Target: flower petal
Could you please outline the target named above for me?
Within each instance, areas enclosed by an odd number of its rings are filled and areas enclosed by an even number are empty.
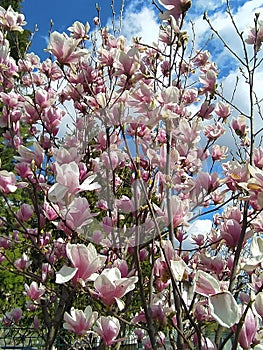
[[[227,291],[209,296],[208,300],[210,309],[211,309],[211,314],[219,324],[225,327],[229,328],[239,321],[240,315],[238,305],[236,301],[231,293]]]
[[[56,283],[61,284],[65,283],[71,280],[76,274],[78,270],[78,268],[73,268],[65,266],[63,266],[56,274]]]

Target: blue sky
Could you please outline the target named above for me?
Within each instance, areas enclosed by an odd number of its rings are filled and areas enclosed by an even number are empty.
[[[33,31],[36,23],[38,27],[38,31],[35,35],[31,49],[34,52],[39,55],[42,59],[49,56],[43,51],[47,45],[47,39],[50,26],[50,20],[54,21],[53,31],[66,32],[68,27],[76,20],[84,23],[88,21],[93,29],[92,19],[97,15],[95,7],[97,1],[101,9],[101,13],[102,25],[109,24],[111,15],[111,0],[24,0],[23,5],[23,12],[25,15],[27,23],[27,28]],[[236,53],[242,56],[242,46],[237,36],[233,30],[233,26],[227,17],[225,5],[226,0],[193,0],[193,5],[191,9],[189,18],[195,23],[195,38],[196,48],[200,49],[211,34],[207,25],[203,19],[203,12],[207,11],[213,24],[231,47]],[[123,33],[129,40],[133,36],[143,37],[143,41],[149,44],[156,40],[159,29],[159,21],[158,16],[152,4],[152,0],[125,0],[126,5],[123,20]],[[237,63],[229,55],[222,45],[218,41],[214,40],[209,45],[213,57],[221,71],[221,82],[224,87],[224,95],[231,99],[237,76],[240,77],[237,97],[238,101],[234,100],[233,102],[238,104],[244,112],[249,105],[247,98],[247,85],[241,75]],[[235,21],[241,31],[246,32],[248,25],[252,26],[255,12],[260,12],[263,20],[263,0],[230,0],[232,7]],[[259,94],[259,100],[263,99],[262,80],[263,82],[263,71],[259,70],[255,78],[255,85],[256,89]],[[227,135],[222,138],[222,144],[227,144],[231,149],[231,143],[230,139]],[[114,0],[116,13],[118,15],[120,8],[121,0]],[[185,28],[190,34],[192,28],[189,23]],[[210,215],[201,217],[201,219],[210,219]]]
[[[97,14],[95,6],[97,2],[101,8],[101,13],[102,25],[110,24],[112,1],[114,2],[116,15],[120,10],[122,0],[24,0],[23,3],[23,11],[25,15],[27,23],[27,28],[33,31],[36,23],[38,27],[38,31],[35,35],[31,49],[43,59],[49,56],[43,51],[47,46],[47,40],[50,27],[50,19],[54,22],[53,29],[63,33],[76,20],[84,23],[88,21],[91,25],[91,30],[94,29],[92,21]],[[208,25],[203,19],[203,14],[206,10],[210,19],[213,24],[229,45],[237,54],[243,56],[242,45],[236,33],[234,32],[232,23],[226,13],[226,0],[192,0],[193,4],[187,18],[195,23],[195,48],[200,49],[211,35]],[[142,37],[143,42],[151,45],[157,39],[160,23],[156,9],[152,4],[152,0],[125,0],[125,9],[123,17],[123,22],[122,33],[129,41],[133,36]],[[224,88],[225,97],[231,98],[236,80],[237,76],[240,77],[239,81],[237,102],[241,108],[245,112],[249,104],[247,98],[247,85],[242,77],[237,63],[229,54],[222,44],[217,40],[212,40],[208,47],[212,55],[212,59],[216,62],[220,70],[220,78]],[[253,26],[255,12],[259,12],[261,21],[263,18],[263,0],[229,0],[233,11],[235,21],[240,30],[243,31],[245,37],[248,26]],[[263,99],[262,80],[263,82],[263,71],[262,69],[257,72],[255,79],[255,85],[259,94],[259,100]],[[188,22],[184,28],[190,34],[193,28]],[[263,53],[261,52],[261,58],[263,57]]]
[[[61,32],[66,31],[69,26],[75,21],[85,22],[88,21],[92,24],[92,20],[97,14],[95,6],[97,2],[101,9],[102,24],[106,24],[111,16],[111,0],[23,0],[23,11],[26,17],[27,24],[27,28],[33,31],[35,26],[38,25],[38,31],[35,36],[31,49],[43,58],[47,55],[42,51],[46,46],[47,35],[50,28],[50,21],[52,18],[53,24],[53,29]],[[144,10],[148,15],[153,12],[152,0],[125,0],[125,16],[128,22],[128,29],[129,33],[134,34],[138,28],[138,22],[136,16],[131,20],[132,13],[140,13]],[[225,12],[225,0],[193,0],[193,4],[191,10],[191,19],[199,21],[204,11],[208,11],[212,15],[217,14],[219,15]],[[235,12],[246,3],[255,3],[255,7],[263,6],[263,0],[231,0],[231,4]],[[151,32],[151,23],[148,16],[142,24]],[[114,0],[116,14],[118,14],[121,6],[121,0]],[[216,52],[216,47],[213,48]]]
[[[38,28],[38,31],[35,35],[31,50],[44,57],[43,49],[46,47],[46,39],[50,26],[50,22],[51,18],[54,23],[53,30],[56,30],[60,32],[67,31],[67,29],[73,22],[77,20],[84,23],[88,21],[88,22],[92,23],[92,19],[98,14],[95,7],[98,2],[101,9],[101,13],[102,23],[107,21],[111,14],[111,0],[43,0],[24,0],[22,6],[23,12],[26,17],[27,24],[26,28],[27,28],[33,31],[36,24]],[[118,13],[120,8],[121,0],[115,0],[116,13]]]

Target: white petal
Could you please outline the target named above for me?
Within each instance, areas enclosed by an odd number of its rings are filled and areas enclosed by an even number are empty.
[[[171,270],[174,277],[176,281],[181,281],[183,277],[186,267],[186,263],[181,259],[176,261],[172,260],[170,261],[171,265]]]
[[[63,266],[56,274],[56,283],[61,284],[65,283],[69,281],[76,275],[78,268],[72,268],[67,266]]]
[[[208,300],[209,302],[209,306],[211,310],[211,314],[215,319],[218,323],[224,327],[230,328],[231,327],[239,321],[240,315],[238,305],[236,301],[231,293],[227,291],[209,296]]]

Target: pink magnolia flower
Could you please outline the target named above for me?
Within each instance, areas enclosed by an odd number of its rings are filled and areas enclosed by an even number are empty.
[[[62,78],[63,74],[61,70],[59,69],[58,65],[54,62],[52,62],[49,58],[42,62],[40,69],[41,71],[42,72],[53,81],[58,79]]]
[[[36,302],[40,300],[41,296],[45,293],[45,289],[46,290],[44,286],[40,284],[40,287],[36,282],[32,282],[29,287],[26,283],[25,286],[25,290],[27,294],[27,295],[32,301],[36,301]]]
[[[172,16],[177,20],[179,19],[181,15],[187,11],[191,6],[192,5],[192,1],[190,0],[158,0],[160,4],[164,6],[167,10],[167,11],[160,15],[161,20],[165,20],[169,19],[170,16]]]
[[[119,77],[122,73],[123,74],[129,77],[136,73],[136,72],[140,66],[138,51],[137,49],[130,49],[126,54],[125,52],[120,50],[116,53],[116,57],[114,61],[114,65],[117,71],[113,74]]]
[[[17,213],[17,217],[22,221],[27,222],[31,217],[34,211],[33,206],[25,203],[23,203],[21,207]]]
[[[42,109],[49,107],[54,104],[55,100],[53,91],[51,90],[46,90],[42,88],[38,88],[35,92],[35,96],[34,99],[36,104]]]
[[[124,303],[119,299],[135,288],[135,284],[138,280],[137,276],[126,278],[121,278],[121,271],[116,267],[104,269],[100,275],[96,279],[94,283],[95,288],[103,302],[107,305],[111,305],[116,302],[121,310],[124,306]]]
[[[2,92],[0,94],[0,98],[4,105],[9,107],[13,109],[13,108],[18,107],[22,107],[23,103],[22,104],[23,99],[20,95],[13,91],[12,91],[8,93]]]
[[[74,194],[78,193],[82,191],[90,191],[99,189],[100,185],[97,183],[92,183],[96,176],[95,174],[88,176],[80,185],[80,171],[78,165],[75,161],[69,162],[71,163],[60,165],[56,163],[56,184],[52,185],[48,192],[48,197],[51,202],[59,202],[68,200],[67,195]]]
[[[75,197],[72,201],[69,206],[68,206],[60,212],[61,216],[65,221],[66,225],[71,229],[76,231],[77,232],[82,232],[82,228],[86,225],[92,222],[92,217],[96,215],[91,213],[88,201],[86,198],[79,197]]]
[[[58,205],[51,203],[53,204],[51,204],[46,201],[45,201],[43,205],[43,212],[45,216],[48,220],[53,221],[58,217],[59,209]]]
[[[35,315],[33,321],[33,326],[35,330],[39,330],[39,326],[40,326],[39,320],[37,315]]]
[[[204,86],[200,89],[202,93],[206,93],[208,92],[212,93],[215,91],[216,87],[216,83],[217,75],[215,71],[211,69],[210,69],[204,75],[199,78],[200,81]]]
[[[58,149],[54,149],[53,152],[54,157],[59,165],[67,164],[73,162],[80,163],[80,155],[77,148],[75,147],[63,148],[65,147],[61,147]]]
[[[240,162],[234,161],[230,161],[223,164],[222,165],[226,178],[226,183],[228,187],[232,190],[236,190],[240,183],[245,183],[248,181],[249,177],[248,167],[247,164],[241,164]]]
[[[68,243],[66,247],[66,253],[74,268],[64,266],[57,272],[56,277],[56,283],[61,284],[67,282],[72,279],[73,284],[75,285],[78,283],[85,286],[85,282],[89,279],[93,279],[94,275],[103,265],[106,259],[106,256],[100,255],[97,252],[95,246],[90,243],[87,247],[83,244],[72,244]]]
[[[88,54],[88,50],[78,48],[79,42],[80,41],[73,38],[68,37],[65,33],[62,34],[55,31],[55,32],[51,33],[50,37],[50,41],[48,46],[47,51],[51,52],[57,59],[59,63],[63,64],[67,64],[74,63],[78,62],[80,58]]]
[[[53,270],[52,266],[48,263],[43,263],[41,269],[41,281],[44,282],[46,281],[48,276],[50,275],[53,276]]]
[[[166,262],[160,258],[158,258],[155,262],[154,266],[154,270],[155,282],[156,287],[160,292],[166,288],[170,282],[170,275]]]
[[[220,101],[219,101],[215,110],[215,112],[218,116],[224,120],[231,114],[231,110],[229,105],[224,103]]]
[[[6,313],[3,318],[2,321],[6,326],[10,326],[13,323],[18,323],[22,317],[22,312],[21,308],[15,308],[10,311],[11,312],[6,312]]]
[[[6,193],[6,194],[9,193],[15,192],[17,188],[16,183],[16,179],[15,174],[11,173],[13,172],[8,172],[5,170],[1,170],[0,173],[0,191]]]
[[[263,188],[262,190],[263,182],[263,170],[259,169],[259,168],[248,165],[248,169],[252,177],[249,179],[247,183],[242,184],[249,192],[253,194],[251,197],[251,202],[256,202],[251,204],[256,206],[258,210],[262,208],[263,206]]]
[[[254,151],[254,162],[255,166],[261,169],[263,169],[263,148],[261,147],[257,148],[255,148]]]
[[[256,296],[255,300],[254,305],[256,311],[261,317],[263,320],[263,292],[261,292],[263,291],[259,292]]]
[[[226,146],[221,146],[216,144],[212,146],[212,157],[213,161],[222,160],[226,158],[227,156],[228,147]]]
[[[254,315],[250,307],[246,315],[244,323],[239,334],[238,341],[242,348],[245,349],[249,349],[252,343],[257,331],[257,320]]]
[[[207,300],[204,300],[197,302],[194,307],[194,314],[198,321],[209,321],[213,320],[213,317],[211,315],[211,314],[210,310],[208,306],[208,302]]]
[[[95,322],[98,316],[98,312],[92,312],[92,308],[89,306],[87,306],[84,311],[80,310],[78,310],[72,307],[70,313],[66,312],[65,312],[64,316],[64,320],[63,327],[67,330],[72,332],[79,336],[81,336],[87,334]]]
[[[19,71],[26,72],[32,72],[34,68],[39,68],[40,64],[40,59],[37,55],[32,52],[30,53],[26,53],[23,57],[23,58],[18,60],[18,63]]]
[[[31,164],[32,160],[38,167],[41,167],[42,164],[44,159],[44,151],[39,144],[40,143],[35,142],[33,146],[33,149],[30,149],[22,145],[18,147],[18,153],[21,155],[13,157],[20,162],[23,162]]]
[[[210,56],[210,52],[207,50],[203,51],[198,51],[196,55],[193,60],[194,65],[197,67],[202,67],[206,65],[209,61]]]
[[[182,224],[184,221],[189,210],[189,202],[187,199],[183,200],[181,200],[178,196],[174,195],[172,196],[171,197],[171,205],[172,213],[173,227],[175,228]]]
[[[235,220],[232,219],[228,219],[222,224],[220,230],[221,236],[224,240],[227,246],[234,248],[237,246],[238,242],[241,232],[242,228],[240,223]]]
[[[255,45],[257,51],[259,51],[261,47],[263,40],[263,21],[261,20],[259,20],[255,23],[257,23],[257,29],[254,25],[254,27],[250,27],[248,32],[248,36],[245,40],[246,43],[251,45]]]
[[[21,258],[18,258],[15,262],[14,264],[16,268],[20,271],[24,270],[25,269],[29,266],[30,266],[31,262],[29,259],[28,255],[25,253],[23,253]]]
[[[121,273],[121,277],[127,277],[129,271],[128,270],[128,265],[126,260],[122,259],[119,259],[119,258],[114,261],[113,266],[118,268],[119,269]]]
[[[180,121],[178,127],[178,133],[177,137],[184,143],[191,146],[193,144],[197,143],[200,139],[200,132],[202,128],[202,126],[200,120],[194,121],[191,122],[191,124],[185,119],[180,119]]]
[[[115,203],[117,207],[118,208],[125,213],[135,212],[135,205],[134,200],[133,200],[128,197],[124,195],[121,195],[123,196],[119,199],[117,199],[116,198]]]
[[[203,119],[211,119],[212,117],[212,112],[213,112],[215,108],[215,104],[209,103],[208,101],[204,101],[202,104],[198,114]]]
[[[75,21],[68,29],[71,34],[71,38],[72,37],[75,39],[86,39],[88,38],[87,33],[89,32],[90,28],[90,26],[88,22],[84,25],[84,24],[78,21]]]
[[[212,295],[217,293],[220,292],[220,285],[218,280],[210,274],[201,270],[198,270],[195,275],[194,284],[194,291],[199,294],[206,296]]]
[[[225,130],[221,123],[215,123],[217,124],[212,124],[208,125],[205,127],[204,132],[205,136],[210,140],[215,140],[217,139],[225,133]]]
[[[120,324],[118,319],[114,317],[108,316],[109,317],[102,316],[97,320],[96,324],[93,329],[95,330],[102,339],[105,345],[105,346],[109,346],[115,342],[116,342],[116,338],[118,335],[120,331]]]
[[[0,23],[2,26],[10,31],[16,31],[23,32],[23,30],[22,26],[23,26],[27,23],[23,20],[25,19],[24,15],[14,11],[12,7],[10,5],[7,10],[0,6]]]
[[[246,121],[246,117],[242,115],[240,115],[237,119],[233,119],[231,125],[235,132],[239,137],[244,137],[246,134],[247,128]]]

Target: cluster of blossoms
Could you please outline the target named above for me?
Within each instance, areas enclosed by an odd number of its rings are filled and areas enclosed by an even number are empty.
[[[20,31],[25,19],[10,8],[6,11],[0,8],[1,46],[0,98],[1,104],[0,125],[5,131],[3,135],[5,146],[14,150],[13,169],[0,169],[0,193],[5,212],[0,212],[0,259],[3,269],[10,268],[25,277],[25,303],[22,309],[7,311],[3,318],[4,326],[10,326],[23,321],[23,313],[30,313],[35,329],[45,337],[46,349],[51,349],[63,325],[64,329],[80,337],[98,336],[109,349],[124,339],[128,331],[133,330],[145,349],[222,349],[226,343],[246,349],[262,350],[263,286],[262,281],[263,231],[263,148],[255,144],[253,131],[248,121],[254,116],[236,115],[227,101],[217,98],[217,80],[219,72],[208,51],[193,52],[187,60],[187,35],[182,30],[184,18],[191,5],[191,0],[159,0],[166,10],[161,15],[162,23],[157,45],[145,45],[136,39],[130,45],[123,36],[114,36],[107,27],[94,29],[102,44],[93,53],[84,47],[91,26],[76,21],[68,30],[70,34],[52,32],[47,50],[53,56],[42,62],[34,53],[27,53],[16,62],[10,56],[9,44],[5,37],[6,31]],[[214,212],[210,227],[205,232],[188,235],[190,223],[197,221],[205,226],[199,215]],[[230,159],[228,147],[220,140],[230,129],[239,149],[236,159]],[[260,31],[251,30],[246,43],[261,46]],[[70,110],[74,110],[70,130],[65,130],[64,121]],[[15,207],[15,197],[23,194],[24,202]],[[26,141],[22,131],[25,125],[29,134]]]

